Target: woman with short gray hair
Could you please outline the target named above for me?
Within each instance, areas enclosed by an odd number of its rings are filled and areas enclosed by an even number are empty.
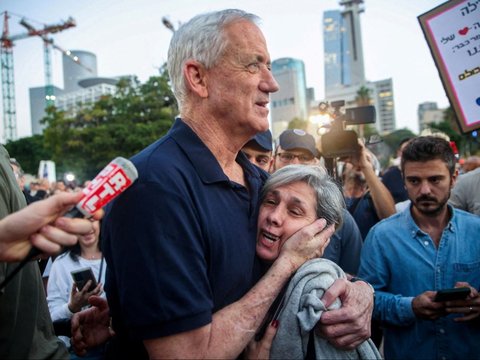
[[[317,258],[309,261],[299,268],[290,281],[285,291],[282,291],[270,310],[262,327],[256,337],[257,341],[263,336],[262,331],[267,330],[262,342],[251,341],[246,357],[269,358],[293,358],[340,359],[344,358],[355,359],[382,359],[370,338],[353,350],[347,351],[337,349],[313,331],[323,312],[339,308],[343,305],[338,297],[327,309],[321,299],[326,290],[339,278],[346,279],[346,275],[342,269],[330,260]],[[258,257],[267,263],[272,263],[279,256],[285,241],[296,232],[319,218],[324,218],[328,224],[335,224],[338,228],[342,223],[342,216],[345,205],[341,190],[334,180],[329,176],[324,168],[316,165],[289,165],[278,170],[267,180],[261,194],[261,203],[258,218],[256,252]]]

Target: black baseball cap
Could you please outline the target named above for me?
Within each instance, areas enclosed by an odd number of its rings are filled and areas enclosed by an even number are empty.
[[[271,130],[266,130],[266,131],[258,133],[253,137],[251,138],[247,144],[253,142],[266,151],[272,151],[272,135],[270,131]]]
[[[319,153],[316,147],[314,137],[303,130],[299,129],[287,129],[280,134],[279,140],[279,144],[283,150],[304,149],[310,152],[313,156],[318,157]]]

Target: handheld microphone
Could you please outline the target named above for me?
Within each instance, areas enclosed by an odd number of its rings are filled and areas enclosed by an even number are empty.
[[[63,215],[67,217],[91,217],[97,211],[111,201],[117,196],[128,188],[138,177],[138,173],[132,162],[122,157],[117,157],[108,164],[91,182],[86,188],[82,191],[84,195],[72,210]],[[41,251],[34,247],[32,247],[27,255],[19,264],[4,280],[0,285],[0,290],[3,289],[24,266],[35,257],[41,254]]]
[[[83,191],[84,195],[74,208],[64,215],[70,217],[90,217],[98,210],[104,206],[129,187],[138,177],[138,173],[132,162],[122,157],[117,157],[108,164],[91,182]]]

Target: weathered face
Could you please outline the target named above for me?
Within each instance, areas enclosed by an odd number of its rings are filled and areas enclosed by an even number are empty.
[[[264,37],[259,28],[250,22],[242,20],[233,23],[226,27],[225,35],[228,40],[225,52],[215,66],[207,71],[207,83],[210,112],[217,119],[221,119],[226,127],[231,130],[232,135],[239,132],[254,134],[269,129],[268,112],[269,94],[278,90],[278,85],[272,75],[269,55]]]
[[[431,216],[435,216],[442,212],[445,207],[450,196],[450,192],[456,180],[456,175],[451,176],[445,163],[439,159],[423,162],[406,162],[404,166],[404,172],[405,184],[409,197],[412,202],[415,211],[421,214]]]
[[[278,187],[267,194],[263,200],[259,211],[256,250],[258,256],[262,259],[268,261],[273,261],[277,258],[284,243],[290,236],[303,227],[312,223],[316,220],[316,196],[313,188],[303,182],[296,182],[291,184]]]

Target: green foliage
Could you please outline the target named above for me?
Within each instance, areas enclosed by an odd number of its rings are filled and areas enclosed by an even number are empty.
[[[40,160],[50,160],[52,157],[52,153],[44,147],[44,135],[33,135],[35,136],[23,138],[13,141],[8,142],[5,146],[11,157],[16,159],[21,165],[24,172],[32,174],[37,174],[39,164]]]
[[[290,121],[288,125],[288,129],[301,129],[307,131],[308,125],[308,121],[296,117]]]
[[[358,90],[356,94],[355,100],[357,104],[357,106],[366,106],[370,105],[371,101],[371,94],[372,90],[364,86],[361,86]]]
[[[57,173],[69,171],[75,173],[80,180],[92,179],[109,161],[118,156],[130,157],[144,148],[165,134],[171,126],[178,111],[175,100],[171,92],[165,67],[162,67],[160,76],[152,77],[142,85],[137,79],[121,79],[117,85],[117,92],[113,95],[104,96],[93,104],[85,104],[75,115],[70,115],[53,107],[47,109],[45,120],[47,127],[44,132],[45,146],[52,154],[52,159],[57,163]]]
[[[397,156],[395,155],[397,148],[398,148],[401,141],[406,138],[412,138],[416,136],[412,131],[406,128],[396,130],[386,135],[382,136],[384,142],[388,145],[392,152],[393,156]]]

